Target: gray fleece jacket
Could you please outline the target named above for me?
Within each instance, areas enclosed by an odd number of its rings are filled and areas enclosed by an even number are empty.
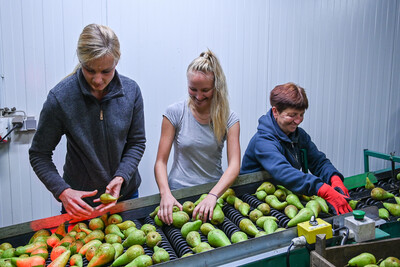
[[[125,180],[121,189],[122,200],[127,199],[137,190],[141,182],[138,165],[144,153],[146,140],[145,136],[143,100],[140,89],[136,82],[115,72],[115,76],[108,86],[108,93],[100,102],[92,94],[80,68],[75,74],[63,80],[50,91],[41,111],[38,127],[29,150],[30,162],[36,174],[56,199],[60,201],[59,196],[65,189],[70,188],[77,190],[87,191],[98,190],[97,196],[85,199],[89,204],[93,205],[92,200],[105,192],[106,185],[116,176],[122,176]],[[52,160],[53,152],[64,134],[67,140],[67,150],[62,178]]]

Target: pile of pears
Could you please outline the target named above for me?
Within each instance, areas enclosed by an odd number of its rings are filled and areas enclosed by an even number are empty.
[[[84,258],[88,262],[87,266],[91,267],[107,265],[108,266],[148,266],[169,260],[169,253],[163,248],[158,246],[162,240],[162,236],[157,231],[155,226],[150,224],[144,224],[139,230],[133,221],[129,220],[123,221],[122,217],[118,214],[105,214],[100,217],[91,219],[88,223],[80,222],[76,224],[67,232],[65,223],[60,224],[53,233],[46,229],[37,230],[26,245],[14,248],[10,243],[4,243],[0,244],[0,267],[8,267],[45,266],[46,260],[50,257],[51,263],[47,266],[54,267],[63,267],[67,265],[83,267]],[[151,257],[146,255],[143,246],[145,244],[154,251]]]
[[[349,260],[347,265],[345,266],[365,266],[374,267],[372,266],[381,267],[400,267],[400,261],[397,257],[390,256],[384,259],[379,259],[381,260],[377,261],[374,255],[370,253],[364,252],[354,257]]]
[[[382,219],[388,220],[390,219],[390,215],[395,216],[400,216],[400,198],[380,187],[375,187],[375,186],[370,180],[367,175],[365,184],[365,188],[371,190],[370,193],[371,198],[375,200],[382,201],[383,208],[379,208],[379,217]],[[392,200],[393,200],[393,198],[395,203],[389,202],[387,201]]]
[[[329,208],[326,202],[323,198],[316,196],[308,196],[295,194],[280,184],[276,186],[270,182],[266,181],[261,184],[253,195],[258,199],[265,202],[261,205],[267,204],[270,208],[263,207],[264,212],[273,208],[284,213],[290,220],[287,225],[287,227],[292,227],[300,223],[310,220],[313,215],[316,219],[321,213],[329,214]],[[259,216],[256,221],[257,226],[264,229],[267,234],[278,231],[283,230],[277,226],[277,218],[268,215],[269,211],[261,216],[261,213],[254,210],[260,210],[260,205],[251,212],[256,212]],[[253,219],[251,215],[249,219]]]

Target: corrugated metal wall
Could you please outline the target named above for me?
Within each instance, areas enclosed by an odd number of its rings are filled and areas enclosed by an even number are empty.
[[[185,70],[191,60],[208,47],[218,54],[226,73],[230,92],[231,106],[241,117],[241,145],[243,154],[249,140],[256,130],[258,118],[270,108],[267,97],[274,86],[289,81],[296,82],[305,88],[311,104],[302,125],[320,148],[347,177],[364,171],[362,153],[364,148],[386,153],[395,151],[400,155],[400,2],[388,0],[276,1],[254,0],[193,1],[181,0],[163,1],[99,0],[0,0],[0,107],[14,107],[38,118],[43,103],[49,90],[73,69],[77,62],[75,50],[78,37],[83,27],[92,22],[109,25],[120,37],[122,57],[118,67],[119,72],[136,80],[141,87],[145,105],[147,148],[140,166],[143,181],[140,191],[141,196],[158,193],[153,173],[153,168],[160,134],[161,114],[168,105],[187,96]],[[12,143],[0,145],[0,227],[59,214],[59,205],[36,177],[30,166],[27,153],[33,134],[11,134]],[[64,138],[55,152],[54,161],[61,171],[65,150]],[[371,160],[371,168],[378,169],[389,167],[388,163],[381,160]]]

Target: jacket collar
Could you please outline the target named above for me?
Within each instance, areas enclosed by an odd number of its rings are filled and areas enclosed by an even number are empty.
[[[262,116],[259,120],[259,122],[258,131],[267,132],[271,133],[272,134],[282,141],[292,143],[297,143],[298,141],[298,127],[295,132],[290,134],[289,136],[287,135],[282,131],[273,115],[272,109],[270,109],[267,113],[266,115]]]
[[[108,90],[108,93],[102,98],[101,102],[103,102],[113,98],[120,97],[124,95],[124,89],[121,82],[120,77],[117,71],[115,69],[115,73],[113,78],[105,90]],[[76,73],[80,87],[81,91],[84,96],[95,98],[92,94],[90,88],[90,87],[85,78],[82,71],[82,68],[79,68]]]

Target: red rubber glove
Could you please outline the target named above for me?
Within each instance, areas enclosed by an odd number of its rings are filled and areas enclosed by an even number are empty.
[[[345,197],[330,186],[328,184],[324,183],[319,189],[317,194],[318,196],[323,198],[334,208],[337,215],[347,213],[352,211],[352,209],[345,199]]]
[[[344,196],[350,198],[348,190],[344,185],[340,177],[336,175],[333,175],[331,178],[331,185],[335,190],[344,195]]]

